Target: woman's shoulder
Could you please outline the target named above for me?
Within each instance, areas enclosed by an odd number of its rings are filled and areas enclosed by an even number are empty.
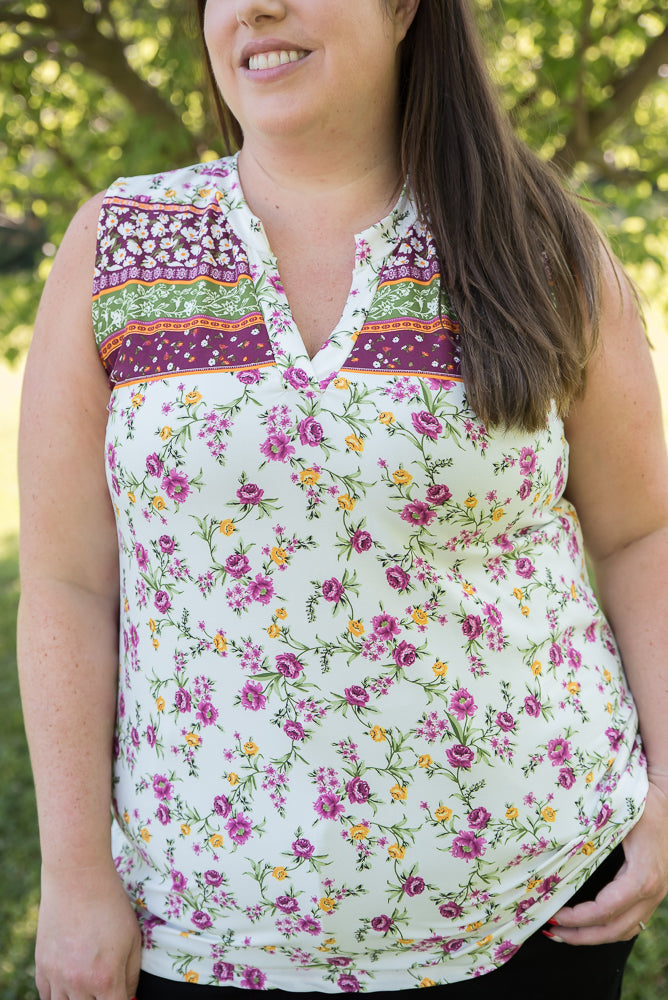
[[[236,157],[230,156],[159,172],[130,176],[120,176],[107,189],[103,200],[105,204],[121,204],[131,202],[139,207],[143,204],[147,206],[163,205],[167,206],[182,205],[203,207],[210,201],[220,197],[220,193],[227,185],[228,178],[235,173]]]

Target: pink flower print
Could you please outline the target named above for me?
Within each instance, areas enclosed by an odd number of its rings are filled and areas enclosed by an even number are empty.
[[[148,555],[146,549],[139,543],[135,543],[135,556],[140,570],[145,571],[148,567]]]
[[[224,818],[228,817],[231,811],[231,806],[229,801],[225,795],[219,795],[214,798],[213,807],[216,814]]]
[[[234,979],[234,965],[230,963],[221,961],[215,963],[212,970],[213,976],[220,982],[228,982]]]
[[[162,589],[156,592],[154,600],[154,604],[157,610],[161,613],[168,611],[171,606],[171,600],[168,593]]]
[[[503,732],[511,732],[515,727],[515,721],[512,715],[507,712],[498,712],[496,718],[496,724]]]
[[[322,586],[322,592],[324,597],[328,602],[338,604],[340,601],[344,591],[343,584],[336,578],[334,577],[325,581]]]
[[[311,416],[309,416],[300,421],[297,428],[302,445],[314,447],[320,445],[324,435],[322,425]]]
[[[515,561],[515,570],[518,576],[524,579],[530,579],[533,575],[535,571],[535,567],[529,558],[525,557],[521,557]]]
[[[494,537],[494,542],[503,552],[508,553],[513,551],[513,544],[505,533]]]
[[[257,968],[251,967],[246,967],[243,972],[240,982],[240,987],[252,990],[263,990],[266,982],[266,976],[262,971]]]
[[[519,949],[519,945],[514,944],[511,942],[506,940],[499,944],[494,951],[494,961],[503,963],[507,962],[516,954]]]
[[[442,432],[443,428],[442,423],[433,415],[424,410],[410,415],[414,427],[417,432],[435,441]]]
[[[479,616],[471,614],[466,617],[462,623],[462,631],[465,637],[470,641],[477,639],[481,634],[483,630],[481,619]]]
[[[289,437],[282,431],[275,431],[269,435],[260,447],[261,453],[268,459],[272,461],[277,461],[286,462],[295,451],[294,447],[290,442]]]
[[[531,717],[538,718],[541,714],[542,708],[541,704],[535,696],[531,695],[525,698],[524,703],[525,712]]]
[[[371,925],[372,929],[378,932],[384,933],[388,931],[394,922],[392,918],[386,914],[382,914],[371,919]]]
[[[397,666],[401,668],[413,665],[417,656],[417,651],[415,646],[404,640],[393,650],[392,657]]]
[[[477,708],[472,696],[466,688],[462,688],[452,694],[450,701],[450,709],[460,722],[466,718],[473,716]]]
[[[427,503],[420,501],[416,501],[406,505],[401,512],[401,519],[411,524],[418,526],[425,526],[430,524],[437,515],[435,511],[431,509]]]
[[[169,808],[164,802],[160,802],[157,808],[156,812],[156,816],[160,823],[164,826],[168,825],[171,820],[171,816]]]
[[[339,967],[343,967],[347,966],[351,963],[352,959],[348,957],[340,956],[335,956],[327,958],[327,963],[333,966]]]
[[[339,976],[337,980],[337,985],[342,992],[356,992],[360,991],[360,985],[356,976],[351,973],[344,973]]]
[[[348,797],[351,803],[359,804],[363,804],[367,802],[370,794],[370,788],[367,782],[360,777],[355,777],[349,781],[346,787]]]
[[[492,815],[483,807],[478,807],[470,812],[467,818],[468,824],[472,830],[481,831],[486,828]]]
[[[226,825],[226,829],[231,839],[238,844],[244,844],[252,835],[252,822],[243,812],[239,812],[234,816],[229,819]]]
[[[519,498],[523,501],[527,499],[531,495],[532,489],[532,485],[529,479],[524,479],[522,483],[518,492]]]
[[[307,374],[302,368],[290,367],[284,372],[283,376],[284,380],[293,388],[298,390],[308,388],[309,384],[309,379]]]
[[[308,859],[313,855],[315,848],[306,838],[300,838],[291,843],[292,851],[295,856],[299,858]]]
[[[204,880],[207,885],[215,887],[218,887],[224,883],[224,876],[214,870],[207,870],[204,874]]]
[[[191,697],[188,691],[184,687],[179,687],[175,694],[174,701],[175,705],[179,712],[186,713],[190,711],[191,707]]]
[[[251,598],[261,604],[266,605],[271,602],[274,594],[274,586],[270,577],[259,574],[248,584],[248,593]]]
[[[409,876],[404,882],[402,886],[404,893],[410,897],[414,897],[421,894],[426,888],[425,882],[423,878],[419,876]]]
[[[299,918],[296,925],[298,930],[315,936],[321,933],[322,927],[321,923],[309,915],[307,915]]]
[[[447,941],[443,945],[443,951],[447,954],[451,954],[457,952],[461,948],[464,943],[463,939],[452,939]]]
[[[227,558],[225,562],[225,568],[227,573],[233,578],[238,579],[249,573],[251,565],[246,555],[238,553],[234,553]]]
[[[183,503],[191,493],[191,489],[189,485],[187,476],[173,468],[161,481],[161,487],[169,497],[179,503]]]
[[[598,831],[608,822],[612,815],[613,811],[609,804],[604,804],[599,812],[595,822],[595,829]]]
[[[576,780],[575,775],[571,768],[567,767],[564,767],[560,769],[558,777],[558,782],[560,786],[568,790],[574,785]]]
[[[219,714],[218,710],[210,700],[206,699],[202,699],[199,703],[196,715],[202,724],[206,726],[214,725],[217,719]]]
[[[368,551],[373,545],[373,541],[370,532],[358,529],[351,538],[351,546],[356,552],[361,553]]]
[[[572,756],[569,741],[564,739],[563,736],[549,741],[547,750],[547,754],[553,766],[560,767]]]
[[[245,483],[236,491],[236,495],[242,505],[253,506],[259,504],[265,491],[255,484],[249,483]]]
[[[256,711],[266,708],[266,698],[263,693],[263,686],[260,682],[247,681],[240,694],[241,703],[244,708]]]
[[[163,535],[159,537],[158,543],[159,547],[163,553],[170,555],[174,553],[175,548],[175,544],[174,540],[171,536],[167,535]]]
[[[606,735],[609,741],[612,752],[617,752],[624,741],[624,734],[619,730],[612,728],[608,728],[606,731]]]
[[[487,842],[485,838],[476,836],[472,831],[462,831],[454,838],[451,850],[453,857],[469,861],[481,857],[485,852]]]
[[[460,767],[464,769],[470,769],[475,757],[475,752],[469,747],[457,743],[446,751],[446,756],[448,760],[453,767]]]
[[[116,451],[113,445],[109,444],[107,448],[107,459],[108,465],[111,470],[115,470],[117,463],[117,458]]]
[[[294,653],[283,653],[276,656],[276,667],[277,671],[287,678],[293,680],[300,676],[303,670],[303,666]]]
[[[373,632],[374,636],[384,641],[390,640],[394,636],[400,635],[401,630],[397,618],[390,615],[378,615],[373,617],[372,622]]]
[[[410,574],[405,571],[400,565],[395,565],[386,569],[386,578],[391,588],[401,592],[407,589],[410,581]]]
[[[249,385],[257,384],[261,379],[261,373],[257,370],[249,370],[245,371],[237,372],[236,377],[242,384]]]
[[[304,739],[305,733],[303,726],[299,721],[293,720],[286,720],[283,726],[283,730],[290,739],[294,741]]]
[[[201,910],[197,910],[192,915],[191,920],[199,930],[204,930],[212,926],[212,920],[209,914]]]
[[[333,792],[326,792],[321,794],[314,804],[314,809],[319,816],[324,819],[337,819],[344,811],[345,807],[343,803]]]
[[[153,726],[149,725],[146,731],[146,736],[148,745],[152,748],[154,748],[156,744],[156,734],[155,730]]]
[[[146,457],[146,469],[148,474],[155,477],[161,476],[163,473],[163,464],[156,452]]]
[[[449,901],[439,906],[439,914],[445,919],[456,919],[460,917],[463,911],[460,905],[453,901]]]
[[[525,447],[521,449],[519,464],[520,470],[523,476],[531,476],[536,470],[537,457],[535,451],[529,447]]]
[[[354,685],[344,690],[346,700],[351,706],[364,707],[369,702],[369,694],[363,686],[359,685]]]
[[[450,489],[444,484],[434,484],[428,488],[426,494],[426,502],[432,506],[440,506],[447,502],[452,496]]]
[[[289,914],[299,911],[300,905],[298,901],[294,896],[288,895],[281,895],[275,899],[275,906],[284,913]]]
[[[153,779],[152,785],[155,796],[160,799],[164,800],[168,800],[171,798],[173,786],[166,776],[162,775],[156,774]]]

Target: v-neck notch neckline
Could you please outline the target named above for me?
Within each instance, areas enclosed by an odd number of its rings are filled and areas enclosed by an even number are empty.
[[[311,359],[296,323],[280,277],[277,259],[270,246],[262,221],[252,213],[245,198],[239,177],[237,152],[231,159],[221,187],[227,219],[236,235],[241,239],[247,257],[259,312],[263,317],[277,366],[284,370],[301,369],[311,382],[327,385],[337,375],[351,353],[374,300],[384,270],[392,253],[408,234],[418,218],[405,186],[390,213],[355,236],[355,257],[350,288],[341,316],[334,329]]]

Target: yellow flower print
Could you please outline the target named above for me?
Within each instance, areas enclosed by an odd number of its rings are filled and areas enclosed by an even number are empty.
[[[391,796],[396,800],[405,800],[407,797],[407,790],[406,786],[402,786],[395,784],[390,790]]]
[[[185,740],[186,744],[192,747],[196,747],[200,745],[201,740],[200,736],[196,733],[192,731],[185,735]]]
[[[504,508],[496,508],[492,513],[492,519],[495,523],[499,521],[505,516],[505,512]]]
[[[130,816],[128,812],[124,811],[123,815],[123,819],[126,824],[129,824],[130,820]]]
[[[124,611],[127,613],[129,610],[129,603],[126,597],[124,600]]]
[[[444,806],[440,806],[435,810],[434,814],[436,819],[440,822],[446,822],[450,820],[452,816],[452,809]]]
[[[301,482],[306,485],[313,485],[317,483],[321,477],[321,474],[312,469],[307,469],[300,472],[299,477]]]
[[[186,394],[184,398],[186,405],[195,405],[201,401],[203,397],[201,393],[195,390]]]
[[[613,707],[612,703],[608,702],[606,704],[606,709],[608,713],[608,714],[612,715],[613,709]]]
[[[479,920],[469,924],[465,928],[466,931],[470,933],[478,929],[483,926],[483,920]]]
[[[542,673],[542,664],[540,660],[535,660],[532,665],[531,669],[534,676],[540,676]]]
[[[347,379],[343,377],[339,377],[333,383],[335,388],[339,389],[344,390],[349,388],[349,383]]]
[[[592,841],[588,841],[582,846],[581,851],[584,855],[589,856],[594,853],[595,849],[595,845]]]
[[[390,411],[384,411],[379,414],[379,421],[383,424],[387,426],[394,422],[395,418],[393,413]]]
[[[181,833],[185,836],[189,836],[191,833],[191,828],[188,823],[184,823],[180,825]]]
[[[135,494],[131,491],[127,493],[128,497],[129,501],[130,499],[130,503],[135,504],[136,502],[136,498]]]
[[[209,842],[214,849],[219,848],[223,846],[223,838],[221,834],[218,833],[210,835]]]
[[[416,623],[420,625],[424,625],[428,624],[428,617],[425,611],[421,608],[417,608],[412,612],[411,617]]]
[[[214,637],[213,644],[215,649],[220,653],[227,652],[227,640],[222,633],[217,633]]]
[[[254,756],[258,753],[259,749],[257,744],[251,740],[249,740],[243,745],[244,753],[250,756]]]
[[[467,583],[462,585],[463,591],[470,596],[473,596],[475,592],[475,588],[471,585]]]
[[[161,695],[156,700],[156,705],[157,711],[162,712],[164,711],[166,705],[165,700]]]
[[[524,617],[528,617],[530,613],[530,611],[529,607],[525,605],[521,609],[521,613]]]
[[[360,823],[353,826],[350,830],[350,837],[354,840],[363,840],[368,836],[369,832],[369,827],[365,824]]]
[[[527,894],[534,890],[537,886],[541,884],[541,879],[533,878],[528,881],[528,882],[525,890]]]
[[[172,428],[166,425],[160,430],[160,436],[163,441],[167,441],[171,437],[172,433]]]
[[[348,631],[357,638],[363,635],[365,631],[363,624],[360,620],[350,620],[348,624]]]
[[[555,821],[556,817],[556,811],[551,807],[546,807],[542,810],[541,814],[544,820],[551,823]]]
[[[152,505],[157,511],[161,511],[165,509],[166,503],[163,497],[159,495],[155,495],[152,501]]]
[[[386,732],[384,728],[378,725],[376,725],[371,728],[369,734],[375,742],[381,742],[385,741],[386,737]]]
[[[276,617],[282,620],[286,619],[288,615],[286,609],[282,608],[278,608],[275,612]]]
[[[193,970],[188,970],[184,975],[184,982],[192,984],[197,984],[199,981],[199,973]]]
[[[523,601],[524,597],[523,591],[519,588],[514,588],[513,593],[513,595],[517,601]]]
[[[590,771],[585,777],[585,780],[587,784],[591,784],[593,781],[594,777],[593,772]]]
[[[609,670],[605,669],[603,672],[603,675],[606,682],[610,682],[612,676]]]
[[[336,943],[336,938],[331,938],[325,939],[324,944],[329,946],[337,944]]]
[[[576,600],[577,596],[577,591],[575,585],[576,584],[572,582],[570,590],[571,598]]]
[[[336,900],[330,897],[323,897],[318,901],[318,906],[323,912],[330,913],[334,910],[336,904]]]
[[[270,638],[277,638],[281,632],[281,628],[277,624],[273,623],[267,628],[267,632]]]
[[[413,480],[413,476],[404,469],[400,468],[395,471],[392,476],[392,477],[396,485],[407,485]]]
[[[231,536],[235,530],[234,522],[230,519],[225,519],[220,522],[219,531],[226,536]]]
[[[273,868],[272,873],[273,877],[279,881],[283,881],[287,876],[287,872],[284,866],[277,866]]]
[[[413,944],[415,939],[411,939],[402,938],[398,939],[397,938],[397,943],[403,945],[408,946]]]
[[[151,618],[148,623],[149,628],[152,634],[155,632],[157,627],[155,621]]]
[[[493,935],[490,934],[477,942],[477,947],[483,947],[489,944],[493,940]]]
[[[418,765],[422,768],[428,768],[432,766],[433,762],[432,757],[428,754],[421,754],[418,759]]]
[[[200,198],[204,198],[208,196],[211,192],[211,188],[202,187],[197,193]]]
[[[364,450],[364,444],[363,440],[354,434],[350,434],[345,439],[348,449],[359,453]]]
[[[233,772],[229,772],[227,779],[229,783],[232,787],[237,786],[239,779],[237,774]]]
[[[140,830],[140,834],[143,840],[147,843],[149,843],[151,839],[151,835],[148,829],[145,827]]]
[[[446,676],[448,669],[448,665],[439,660],[438,660],[433,664],[432,669],[436,676]]]
[[[145,397],[140,393],[136,393],[131,400],[132,406],[136,408],[142,405]]]
[[[518,818],[519,814],[519,810],[514,806],[508,808],[505,813],[506,819],[511,820]]]
[[[388,847],[388,855],[394,859],[399,860],[403,860],[405,856],[406,851],[405,847],[397,843],[394,843]]]
[[[281,566],[285,564],[287,560],[288,554],[283,548],[279,547],[272,547],[270,554],[270,557],[277,566]]]
[[[157,638],[155,636],[152,640],[152,645],[155,650],[157,650],[158,649],[160,644]]]
[[[577,694],[580,690],[580,685],[577,681],[572,681],[568,683],[567,688],[570,694]]]
[[[420,982],[419,987],[422,988],[428,988],[432,987],[436,985],[435,981],[427,977],[426,977]]]
[[[338,504],[340,508],[349,512],[353,510],[355,506],[355,500],[348,494],[343,494],[338,497]]]
[[[469,509],[473,509],[477,506],[478,502],[477,498],[473,495],[469,495],[469,497],[464,501],[464,505]]]
[[[165,197],[175,197],[176,195],[176,190],[174,189],[169,189],[165,191]]]
[[[276,951],[276,946],[274,945],[266,945],[262,947],[264,951],[270,954],[274,954]]]

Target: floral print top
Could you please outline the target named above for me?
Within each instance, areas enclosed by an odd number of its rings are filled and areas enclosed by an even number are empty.
[[[118,524],[121,598],[120,667],[113,795],[115,861],[143,925],[143,969],[166,978],[255,989],[336,992],[390,990],[454,982],[498,968],[564,903],[636,821],[643,807],[647,779],[636,715],[612,635],[588,582],[576,513],[563,496],[569,456],[561,421],[551,412],[537,434],[486,428],[466,403],[454,315],[439,315],[439,272],[433,242],[404,193],[390,216],[358,236],[350,296],[337,328],[314,358],[308,359],[261,224],[244,202],[234,157],[154,176],[118,179],[107,193],[100,219],[93,309],[97,344],[111,384],[105,466]]]

